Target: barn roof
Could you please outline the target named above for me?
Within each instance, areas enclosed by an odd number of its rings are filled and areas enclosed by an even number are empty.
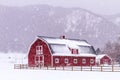
[[[99,60],[105,56],[109,57],[111,59],[107,54],[101,54],[96,56],[96,60]]]
[[[89,56],[94,57],[97,55],[90,53],[81,53],[80,50],[81,52],[80,46],[91,47],[91,46],[88,42],[84,40],[74,39],[70,39],[66,38],[64,39],[53,37],[39,36],[38,35],[39,38],[44,40],[45,41],[50,45],[52,53],[53,53],[53,56]],[[80,53],[76,54],[71,54],[71,52],[69,48],[76,49],[78,49],[78,51]]]
[[[69,38],[62,39],[55,37],[50,37],[42,36],[38,36],[38,37],[43,39],[49,44],[63,44],[68,45],[72,47],[78,47],[76,45],[87,46],[91,46],[92,45],[88,44],[88,42],[84,40],[74,39],[67,39]]]
[[[76,56],[88,57],[96,57],[96,55],[94,54],[77,54],[65,53],[66,54],[60,53],[55,53],[57,54],[53,54],[53,56],[74,56],[78,57]]]

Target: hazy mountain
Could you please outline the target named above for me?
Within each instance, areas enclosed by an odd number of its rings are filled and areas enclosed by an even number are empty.
[[[115,25],[120,27],[120,14],[115,14],[117,15],[105,15],[104,17],[109,21],[114,23]]]
[[[4,52],[11,51],[16,51],[27,52],[28,48],[32,42],[33,41],[34,41],[37,35],[46,36],[51,36],[58,37],[61,35],[65,35],[69,38],[85,39],[86,40],[94,46],[97,47],[102,47],[107,41],[114,40],[119,31],[119,27],[118,27],[110,21],[100,16],[86,10],[78,8],[71,8],[53,7],[45,5],[32,5],[34,6],[16,7],[10,7],[0,6],[0,42],[1,46],[0,47],[0,51],[6,51]]]

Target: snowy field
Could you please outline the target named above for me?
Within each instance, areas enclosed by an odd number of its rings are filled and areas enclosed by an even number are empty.
[[[27,54],[19,53],[20,54],[12,53],[6,54],[0,53],[0,71],[1,75],[0,79],[3,80],[41,80],[39,79],[46,80],[118,80],[120,79],[119,74],[120,76],[120,72],[95,72],[93,71],[94,72],[88,71],[70,71],[54,70],[41,70],[25,69],[14,69],[14,64],[22,63],[25,64],[27,63]]]

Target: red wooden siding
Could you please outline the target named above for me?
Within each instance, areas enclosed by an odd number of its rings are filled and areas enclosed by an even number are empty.
[[[28,56],[28,64],[30,67],[39,66],[37,65],[43,63],[43,66],[92,66],[90,65],[94,66],[96,62],[95,61],[96,58],[95,57],[87,56],[82,57],[84,56],[71,56],[73,55],[69,56],[55,56],[55,55],[51,53],[50,47],[47,42],[41,39],[37,39],[30,47],[29,53]],[[72,53],[70,54],[74,54],[78,55],[78,49],[71,49]],[[57,64],[55,61],[56,58],[60,59],[59,60],[59,61]],[[68,63],[65,63],[65,59],[68,59]],[[93,62],[91,64],[91,60],[92,58]],[[85,63],[82,62],[84,61]],[[39,47],[36,47],[37,46]],[[39,54],[36,54],[37,53]],[[74,62],[75,61],[77,62]]]
[[[100,64],[107,64],[111,65],[112,60],[111,59],[110,57],[106,56],[104,56],[104,57],[100,59]]]
[[[53,63],[54,65],[52,66],[91,66],[95,65],[95,57],[80,57],[66,56],[54,56],[53,59]],[[56,58],[59,59],[59,63],[55,63],[55,60]],[[82,63],[82,59],[85,59],[86,61],[86,63],[84,63],[86,64]],[[90,61],[90,59],[93,59],[94,61],[92,64]],[[65,59],[68,59],[68,63],[65,63]],[[77,63],[74,63],[74,59],[77,59]]]
[[[78,54],[78,49],[71,49],[71,53],[74,54]]]
[[[41,45],[43,46],[43,54],[42,54],[44,57],[44,66],[49,65],[51,65],[51,55],[48,45],[43,41],[39,39],[38,39],[31,45],[28,57],[28,62],[29,66],[35,66],[35,60],[36,50],[36,46]]]

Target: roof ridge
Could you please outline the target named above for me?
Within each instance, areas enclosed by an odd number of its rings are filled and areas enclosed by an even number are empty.
[[[43,38],[49,38],[56,39],[60,39],[60,37],[54,37],[42,36],[38,36],[36,37]],[[71,40],[80,41],[84,41],[88,43],[87,41],[83,39],[84,40],[79,39],[67,38],[64,39],[67,40]]]
[[[56,38],[58,37],[54,37],[42,36],[38,36],[36,37],[45,38]]]

